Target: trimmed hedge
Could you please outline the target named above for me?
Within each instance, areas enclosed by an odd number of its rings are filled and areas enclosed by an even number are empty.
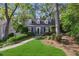
[[[21,34],[17,36],[14,36],[8,39],[7,42],[15,42],[23,39],[28,36],[26,35],[28,34]]]

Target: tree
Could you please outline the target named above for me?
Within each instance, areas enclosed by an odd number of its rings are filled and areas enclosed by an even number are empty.
[[[67,33],[71,35],[75,35],[74,36],[78,34],[79,34],[79,4],[67,4],[65,10],[63,7],[63,10],[61,12],[61,22],[63,26],[62,26],[65,31],[69,31]]]
[[[54,12],[53,11],[54,7],[52,3],[49,4],[47,3],[43,4],[42,3],[41,12],[41,19],[46,20],[47,17],[50,17],[52,20],[54,16]]]
[[[13,26],[16,31],[16,32],[20,29],[19,27],[21,24],[24,28],[25,26],[25,22],[30,19],[32,19],[33,21],[34,17],[34,10],[32,6],[33,5],[26,3],[28,4],[24,3],[21,3],[18,7],[19,9],[17,13],[16,12],[16,17],[13,18],[16,20],[12,20],[13,22],[12,21]],[[21,29],[22,29],[22,28],[21,27]]]
[[[9,30],[9,27],[10,21],[12,17],[18,6],[16,5],[15,9],[12,11],[11,15],[9,15],[8,6],[6,2],[5,4],[5,12],[6,24],[5,29],[4,38],[3,39],[5,40],[7,38]]]
[[[56,30],[55,28],[56,32],[56,36],[59,36],[60,32],[60,23],[59,12],[58,4],[56,3],[54,4],[55,8],[54,6],[55,12],[55,26]]]

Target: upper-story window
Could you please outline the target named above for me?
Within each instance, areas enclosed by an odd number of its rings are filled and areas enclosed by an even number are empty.
[[[40,24],[40,20],[37,20],[37,24]]]
[[[45,24],[48,24],[48,20],[45,20]]]

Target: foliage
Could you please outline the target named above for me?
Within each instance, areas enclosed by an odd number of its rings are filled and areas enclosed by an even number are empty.
[[[7,39],[9,39],[9,38],[14,36],[14,33],[10,33],[10,35],[9,33]]]
[[[21,35],[14,36],[8,39],[7,42],[8,43],[14,43],[14,42],[22,40],[28,36],[25,34],[19,34]]]
[[[51,37],[52,36],[47,36],[50,41]]]
[[[0,47],[1,49],[4,43],[2,42],[0,42]]]
[[[1,15],[0,13],[1,17],[0,16],[1,20],[6,20],[6,25],[4,31],[4,35],[3,39],[5,40],[7,37],[9,32],[9,28],[10,22],[12,18],[13,17],[16,10],[18,6],[16,5],[18,4],[12,4],[16,7],[12,8],[10,8],[8,3],[5,3],[3,7],[0,7]],[[12,6],[11,4],[10,6]]]
[[[76,54],[76,56],[79,56],[79,51],[77,51]]]
[[[76,35],[75,39],[76,37],[76,43],[79,44],[79,34],[77,35]]]
[[[53,4],[49,3],[51,4],[47,3],[44,3],[46,4],[42,4],[41,11],[42,15],[41,13],[41,19],[45,20],[47,17],[51,17],[51,19],[54,15],[53,11],[54,7]]]
[[[78,22],[79,18],[79,4],[67,4],[65,9],[62,10],[61,17],[61,21],[63,29],[63,30],[68,32],[68,34],[73,35],[75,35],[79,33],[79,20]]]
[[[59,42],[61,42],[62,38],[61,40],[61,35],[57,35],[59,36],[55,36],[55,39]]]
[[[23,26],[22,24],[19,24],[16,29],[16,32],[19,32],[23,34],[28,34],[28,36],[30,36],[35,35],[31,32],[28,32],[28,28]]]
[[[62,39],[61,42],[62,43],[66,45],[70,44],[69,43],[69,41],[65,39]]]
[[[53,33],[51,32],[47,32],[43,34],[43,36],[47,35],[51,35]]]
[[[28,28],[23,26],[21,23],[20,25],[18,25],[16,32],[21,32],[19,33],[27,34],[28,30]]]
[[[40,42],[42,41],[39,40],[33,40],[27,43],[22,45],[15,48],[14,48],[4,51],[0,52],[5,56],[65,56],[65,53],[60,49],[47,45],[46,45]]]
[[[27,32],[27,35],[30,36],[34,36],[34,33],[30,32]]]
[[[23,27],[21,33],[27,34],[28,30],[28,28],[27,27]]]
[[[38,36],[36,40],[41,40],[45,38],[45,36],[39,36],[39,38]]]
[[[51,39],[54,40],[56,36],[56,34],[54,32],[51,36]]]
[[[16,17],[14,17],[14,20],[12,22],[14,28],[17,32],[17,29],[19,29],[19,26],[22,27],[20,26],[25,27],[25,22],[30,19],[34,19],[34,11],[32,7],[32,5],[27,3],[28,4],[24,3],[20,3],[22,4],[19,4],[18,9],[19,11],[16,12]],[[24,30],[24,32],[25,32],[25,31]]]
[[[0,48],[2,48],[5,44],[6,46],[6,41],[2,40],[0,40]]]
[[[0,9],[0,18],[1,20],[5,20],[6,16],[5,18],[5,9],[4,4],[1,4]],[[10,17],[13,11],[17,4],[18,6],[18,3],[13,4],[7,3],[8,5],[8,12],[9,10],[8,15]],[[12,17],[13,19],[13,16]]]

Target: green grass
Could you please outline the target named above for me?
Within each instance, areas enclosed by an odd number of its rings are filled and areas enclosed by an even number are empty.
[[[41,40],[34,40],[32,41],[27,43],[23,45],[19,46],[15,48],[10,49],[2,52],[0,52],[0,55],[7,56],[65,56],[65,53],[60,49],[47,45],[42,44],[40,41]]]

